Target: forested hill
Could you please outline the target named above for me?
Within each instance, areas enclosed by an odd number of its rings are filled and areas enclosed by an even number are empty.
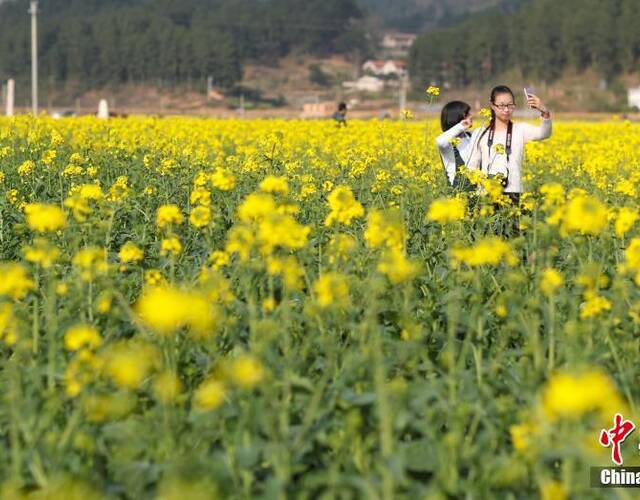
[[[360,6],[384,28],[410,32],[422,32],[437,26],[449,25],[468,16],[490,8],[495,8],[502,12],[512,12],[518,7],[530,0],[358,0]]]
[[[458,86],[486,82],[495,76],[513,69],[521,70],[525,76],[546,81],[553,81],[569,69],[576,70],[595,69],[603,78],[610,79],[623,72],[634,71],[640,62],[640,10],[638,0],[531,0],[515,13],[509,14],[494,11],[447,28],[433,30],[419,37],[413,47],[410,58],[410,70],[415,80],[445,82]]]
[[[367,43],[364,32],[357,22],[365,16],[354,0],[41,0],[40,31],[39,46],[42,77],[52,81],[81,80],[88,85],[127,82],[158,82],[175,83],[212,76],[216,85],[229,87],[241,79],[243,62],[250,58],[274,60],[294,50],[318,54],[340,53],[366,47]],[[26,77],[30,58],[28,0],[8,0],[0,4],[0,79]]]

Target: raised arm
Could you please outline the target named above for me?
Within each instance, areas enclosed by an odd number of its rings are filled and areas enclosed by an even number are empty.
[[[525,144],[531,141],[537,141],[546,139],[550,137],[552,133],[552,126],[551,117],[549,112],[539,97],[532,94],[528,94],[527,104],[528,104],[530,108],[540,111],[541,115],[541,125],[537,127],[527,124],[523,127],[524,133],[524,142]]]
[[[449,129],[444,132],[436,138],[436,143],[441,152],[446,151],[451,147],[451,140],[457,137],[465,131],[465,127],[462,122]]]
[[[537,141],[544,140],[548,138],[552,135],[552,122],[551,118],[546,118],[542,117],[540,126],[536,126],[529,124],[522,124],[523,128],[523,135],[525,144],[531,141]]]

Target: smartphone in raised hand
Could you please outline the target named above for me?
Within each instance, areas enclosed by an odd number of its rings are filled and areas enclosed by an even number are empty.
[[[526,102],[531,97],[529,96],[535,95],[535,92],[533,88],[529,87],[524,87],[525,101]]]

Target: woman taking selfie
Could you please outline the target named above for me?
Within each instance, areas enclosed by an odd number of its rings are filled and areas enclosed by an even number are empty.
[[[464,182],[462,176],[457,175],[460,167],[468,162],[476,145],[481,129],[477,129],[472,133],[468,132],[472,126],[471,109],[467,103],[459,101],[452,101],[445,105],[441,113],[441,126],[443,133],[435,139],[443,164],[448,183],[451,187],[461,188]]]
[[[491,177],[500,177],[504,186],[504,193],[508,195],[514,204],[518,204],[520,195],[522,191],[521,171],[524,158],[524,147],[528,142],[542,140],[549,138],[552,132],[552,126],[550,114],[540,99],[529,91],[525,90],[528,106],[539,111],[541,115],[541,122],[538,127],[527,123],[516,123],[512,122],[513,113],[516,106],[514,93],[507,86],[496,86],[491,93],[491,111],[492,117],[488,126],[482,131],[477,145],[469,162],[469,168],[481,168],[484,173]]]

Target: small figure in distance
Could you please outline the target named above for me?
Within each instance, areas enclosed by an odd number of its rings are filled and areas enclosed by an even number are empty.
[[[347,124],[346,118],[347,110],[347,106],[345,102],[340,102],[337,110],[332,117],[336,122],[338,126],[346,126]]]

